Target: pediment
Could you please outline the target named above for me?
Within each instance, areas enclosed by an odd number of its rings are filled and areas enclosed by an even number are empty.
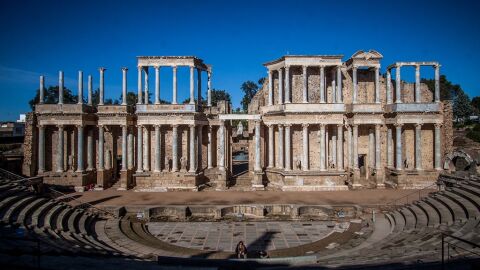
[[[372,59],[379,59],[383,58],[383,55],[382,55],[378,52],[374,50],[370,50],[366,52],[362,50],[359,50],[353,54],[351,58],[354,59],[363,59],[367,60]]]

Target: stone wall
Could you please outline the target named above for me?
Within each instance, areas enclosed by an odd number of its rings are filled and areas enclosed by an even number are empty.
[[[36,120],[35,113],[31,112],[26,115],[25,124],[25,131],[23,148],[24,150],[24,156],[22,170],[23,175],[30,177],[36,175],[36,169],[38,162],[38,158],[37,149],[38,147],[36,142],[37,135]]]

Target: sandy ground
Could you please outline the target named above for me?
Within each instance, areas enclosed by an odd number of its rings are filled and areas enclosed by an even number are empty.
[[[415,200],[428,194],[428,190],[417,191],[413,190],[374,190],[340,191],[300,192],[283,192],[275,191],[253,192],[230,191],[220,192],[147,192],[119,191],[110,189],[102,191],[91,191],[80,193],[73,193],[69,195],[79,200],[98,206],[115,206],[138,205],[224,205],[247,204],[291,204],[314,205],[371,205],[386,204],[410,194],[408,197],[409,201]],[[405,198],[399,201],[405,203]]]

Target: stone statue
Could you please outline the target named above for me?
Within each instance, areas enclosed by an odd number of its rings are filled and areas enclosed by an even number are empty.
[[[112,154],[111,150],[107,150],[106,153],[105,159],[104,163],[105,161],[105,166],[104,166],[106,170],[112,169]]]
[[[73,155],[69,155],[68,157],[68,161],[67,163],[69,170],[73,171],[75,170],[74,165],[74,157]]]
[[[296,158],[294,162],[295,163],[295,167],[297,170],[301,170],[302,167],[301,160],[300,158]]]
[[[164,172],[169,172],[170,170],[170,159],[167,155],[167,157],[165,157]]]
[[[180,159],[181,170],[182,172],[186,172],[187,170],[187,158],[183,156]]]
[[[243,126],[242,122],[240,121],[237,126],[237,128],[236,135],[239,136],[243,136],[244,129]]]

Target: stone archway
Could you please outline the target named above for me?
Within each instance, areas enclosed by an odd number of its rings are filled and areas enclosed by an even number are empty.
[[[475,160],[471,157],[471,155],[463,150],[459,149],[457,149],[450,153],[445,156],[443,168],[451,172],[464,171],[470,171],[475,172],[477,164]]]

